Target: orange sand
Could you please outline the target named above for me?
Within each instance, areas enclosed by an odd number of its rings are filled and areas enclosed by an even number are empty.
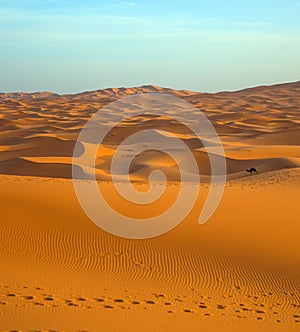
[[[278,86],[260,87],[232,93],[204,94],[186,91],[174,91],[153,86],[129,89],[108,89],[74,95],[61,96],[49,93],[35,94],[0,94],[0,208],[0,330],[126,331],[297,331],[300,327],[299,263],[300,259],[299,240],[300,157],[299,102],[300,82]],[[90,221],[81,209],[75,195],[71,178],[71,157],[78,132],[88,118],[99,108],[115,98],[138,92],[160,92],[176,94],[204,110],[215,126],[223,142],[228,163],[229,178],[222,201],[215,215],[204,226],[196,223],[208,190],[209,168],[203,148],[195,143],[190,133],[181,133],[182,127],[171,127],[191,148],[198,162],[203,165],[204,179],[196,206],[182,223],[170,232],[159,237],[146,240],[128,240],[115,237],[103,231]],[[130,127],[156,126],[161,119],[149,119],[141,117],[129,125],[118,128],[108,139],[98,158],[98,177],[108,198],[116,200],[110,183],[109,160],[121,138],[130,132]],[[176,167],[165,155],[153,152],[140,155],[131,174],[133,179],[144,182],[150,168],[154,167],[166,171],[170,180],[166,205],[174,199],[178,189]],[[258,167],[259,174],[251,177],[244,170],[252,166]],[[139,184],[141,190],[146,190],[146,184]],[[142,210],[135,213],[144,218]]]

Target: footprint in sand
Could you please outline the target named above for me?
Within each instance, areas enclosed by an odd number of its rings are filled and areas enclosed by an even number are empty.
[[[226,309],[226,306],[219,304],[217,306],[218,309],[222,310]]]
[[[114,307],[110,305],[105,305],[104,308],[109,309],[114,309]]]
[[[124,300],[120,299],[115,299],[114,302],[120,303],[124,303]]]
[[[103,302],[106,301],[102,298],[95,298],[94,300],[98,302]]]
[[[244,307],[243,306],[242,311],[251,311],[253,310],[246,308],[248,307]]]
[[[84,302],[85,300],[86,302],[86,299],[82,297],[77,297],[76,300]]]
[[[67,304],[69,305],[67,306],[73,306],[78,307],[78,304],[71,302]]]
[[[203,304],[199,305],[199,308],[204,309],[208,308],[207,307],[206,305],[201,305]]]
[[[51,297],[45,297],[44,300],[49,301],[53,301],[55,300]]]
[[[266,313],[262,310],[257,310],[255,311],[259,314],[264,314]]]

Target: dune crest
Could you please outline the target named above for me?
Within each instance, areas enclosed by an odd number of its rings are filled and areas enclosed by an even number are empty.
[[[254,165],[262,172],[300,166],[299,152],[300,140],[300,117],[298,107],[300,103],[300,82],[285,84],[258,87],[234,92],[222,92],[214,94],[192,92],[185,90],[174,90],[150,85],[136,88],[114,88],[63,95],[54,94],[50,92],[30,93],[16,93],[0,94],[0,120],[2,131],[0,135],[0,173],[17,175],[71,177],[71,158],[75,142],[80,130],[91,116],[101,108],[116,99],[139,93],[160,93],[171,94],[189,102],[204,112],[214,126],[224,145],[230,179],[248,175],[243,170]],[[133,127],[140,130],[161,128],[177,135],[188,145],[193,152],[198,164],[204,165],[204,177],[210,174],[201,150],[202,144],[182,126],[172,123],[167,119],[141,116],[123,124],[108,136],[104,146],[114,152],[123,138],[130,134]],[[144,180],[150,164],[169,173],[174,182],[179,180],[171,174],[177,173],[175,168],[169,164],[167,170],[164,159],[158,154],[148,154],[146,158],[138,160],[138,164],[133,166],[132,170],[143,169],[143,173],[133,174],[136,179]],[[98,165],[102,164],[101,171],[97,176],[99,180],[108,179],[110,172],[109,163],[106,163],[107,155],[99,156]],[[110,124],[117,109],[110,112],[103,112],[102,123]],[[124,154],[135,148],[128,146]],[[197,120],[197,111],[190,117]],[[163,130],[156,135],[165,135]],[[34,165],[26,167],[31,161]],[[278,145],[282,147],[278,154]],[[62,163],[57,157],[62,157]]]

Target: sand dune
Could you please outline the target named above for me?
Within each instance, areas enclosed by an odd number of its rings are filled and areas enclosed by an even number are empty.
[[[207,225],[199,226],[195,218],[208,188],[203,186],[197,205],[190,215],[179,227],[161,237],[142,241],[126,240],[107,234],[92,223],[83,213],[75,197],[71,180],[6,176],[1,176],[1,260],[4,267],[1,273],[1,308],[3,329],[39,329],[46,327],[59,330],[98,330],[104,322],[113,332],[135,319],[134,331],[142,327],[146,319],[150,324],[143,329],[149,331],[154,328],[169,330],[194,330],[199,324],[209,331],[223,331],[225,323],[228,331],[252,328],[259,331],[295,331],[299,323],[299,251],[298,241],[299,225],[295,217],[299,211],[297,204],[299,197],[299,169],[268,173],[228,183],[223,201],[217,213]],[[103,183],[104,189],[111,196],[111,183]],[[24,319],[25,315],[36,317],[35,321]],[[176,186],[168,189],[175,191]]]
[[[0,94],[0,250],[0,330],[7,331],[103,331],[298,331],[300,324],[299,263],[300,257],[299,243],[300,135],[299,128],[300,82],[211,94],[146,86],[135,88],[112,88],[75,94],[60,95],[49,92]],[[78,165],[79,174],[95,172],[101,192],[112,207],[120,213],[133,218],[148,218],[162,213],[176,202],[180,186],[180,163],[184,163],[186,156],[181,149],[175,150],[179,165],[169,156],[161,151],[161,147],[177,137],[189,148],[200,170],[201,186],[195,206],[181,224],[162,236],[145,240],[128,240],[111,235],[99,228],[85,215],[78,202],[72,182],[72,154],[78,134],[88,119],[99,109],[119,98],[140,93],[167,93],[186,100],[204,112],[216,129],[224,146],[228,175],[223,198],[216,212],[208,223],[199,226],[198,218],[210,189],[211,167],[204,145],[187,127],[170,119],[175,112],[170,106],[169,117],[154,117],[141,111],[141,115],[125,121],[109,132],[97,154],[95,163],[83,168]],[[135,157],[128,171],[135,187],[142,192],[149,190],[148,177],[153,170],[162,170],[168,181],[165,194],[155,202],[137,207],[120,196],[111,182],[111,161],[118,148],[122,161]],[[120,112],[130,116],[130,102],[121,111],[115,106],[101,113],[100,124],[105,127],[114,122]],[[122,142],[139,130],[151,130],[151,134],[145,134],[142,141],[128,141],[120,147]],[[199,185],[195,182],[196,174],[185,174],[188,181],[183,185],[191,191]],[[79,153],[93,153],[94,142],[83,142]],[[117,181],[123,182],[127,174],[119,164]],[[197,121],[197,109],[187,115],[186,121]],[[250,167],[257,167],[258,175],[250,176],[245,170]],[[219,159],[219,151],[213,146],[210,151]],[[146,150],[136,156],[134,152],[142,148]]]
[[[2,133],[0,137],[1,160],[4,164],[0,166],[0,172],[7,174],[38,175],[44,174],[50,176],[49,172],[41,168],[49,168],[52,163],[50,158],[47,163],[43,162],[39,163],[38,157],[67,157],[72,156],[75,141],[80,130],[89,117],[99,109],[115,99],[138,93],[169,93],[188,101],[204,111],[215,127],[224,144],[228,167],[231,177],[240,177],[245,167],[256,166],[263,172],[290,167],[295,167],[300,163],[294,158],[299,158],[298,148],[300,144],[299,124],[300,120],[298,111],[300,86],[300,82],[267,87],[261,87],[234,92],[225,92],[214,94],[199,93],[187,91],[179,91],[152,86],[146,86],[138,88],[130,88],[108,89],[81,93],[73,95],[59,95],[47,92],[30,94],[22,93],[0,94],[0,106],[2,126]],[[159,118],[153,119],[146,116],[141,116],[123,124],[112,132],[106,140],[107,147],[114,149],[121,143],[123,139],[138,129],[157,129],[170,131],[178,134],[183,141],[197,154],[197,149],[202,146],[200,141],[190,135],[182,125],[174,123],[170,124],[170,120]],[[71,177],[71,173],[66,173],[65,159],[61,166],[56,158],[54,158],[52,167],[56,177]],[[285,155],[285,149],[281,149],[281,155],[276,154],[276,159],[269,159],[270,145],[275,149],[279,145],[288,145],[289,154]],[[35,167],[22,167],[23,171],[16,171],[20,165],[20,158],[34,157]],[[252,152],[245,159],[245,153],[240,157],[238,150],[231,154],[236,145],[243,146],[243,152],[248,145]],[[116,110],[103,113],[102,120],[104,124],[114,119]],[[159,155],[152,154],[154,164],[166,171],[163,161],[159,166]],[[133,165],[133,169],[142,168],[147,168],[151,162],[148,155],[144,164]],[[256,152],[259,148],[260,160],[265,152],[265,161],[256,161]],[[177,171],[168,165],[170,174]],[[197,113],[191,114],[191,118],[197,118]],[[104,169],[105,173],[109,173],[109,169]],[[203,161],[201,157],[198,163]]]

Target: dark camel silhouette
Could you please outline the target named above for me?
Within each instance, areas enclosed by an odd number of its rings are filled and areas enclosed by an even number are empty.
[[[253,168],[252,166],[252,168],[245,170],[248,172],[252,175],[258,173],[256,169],[257,168]]]

